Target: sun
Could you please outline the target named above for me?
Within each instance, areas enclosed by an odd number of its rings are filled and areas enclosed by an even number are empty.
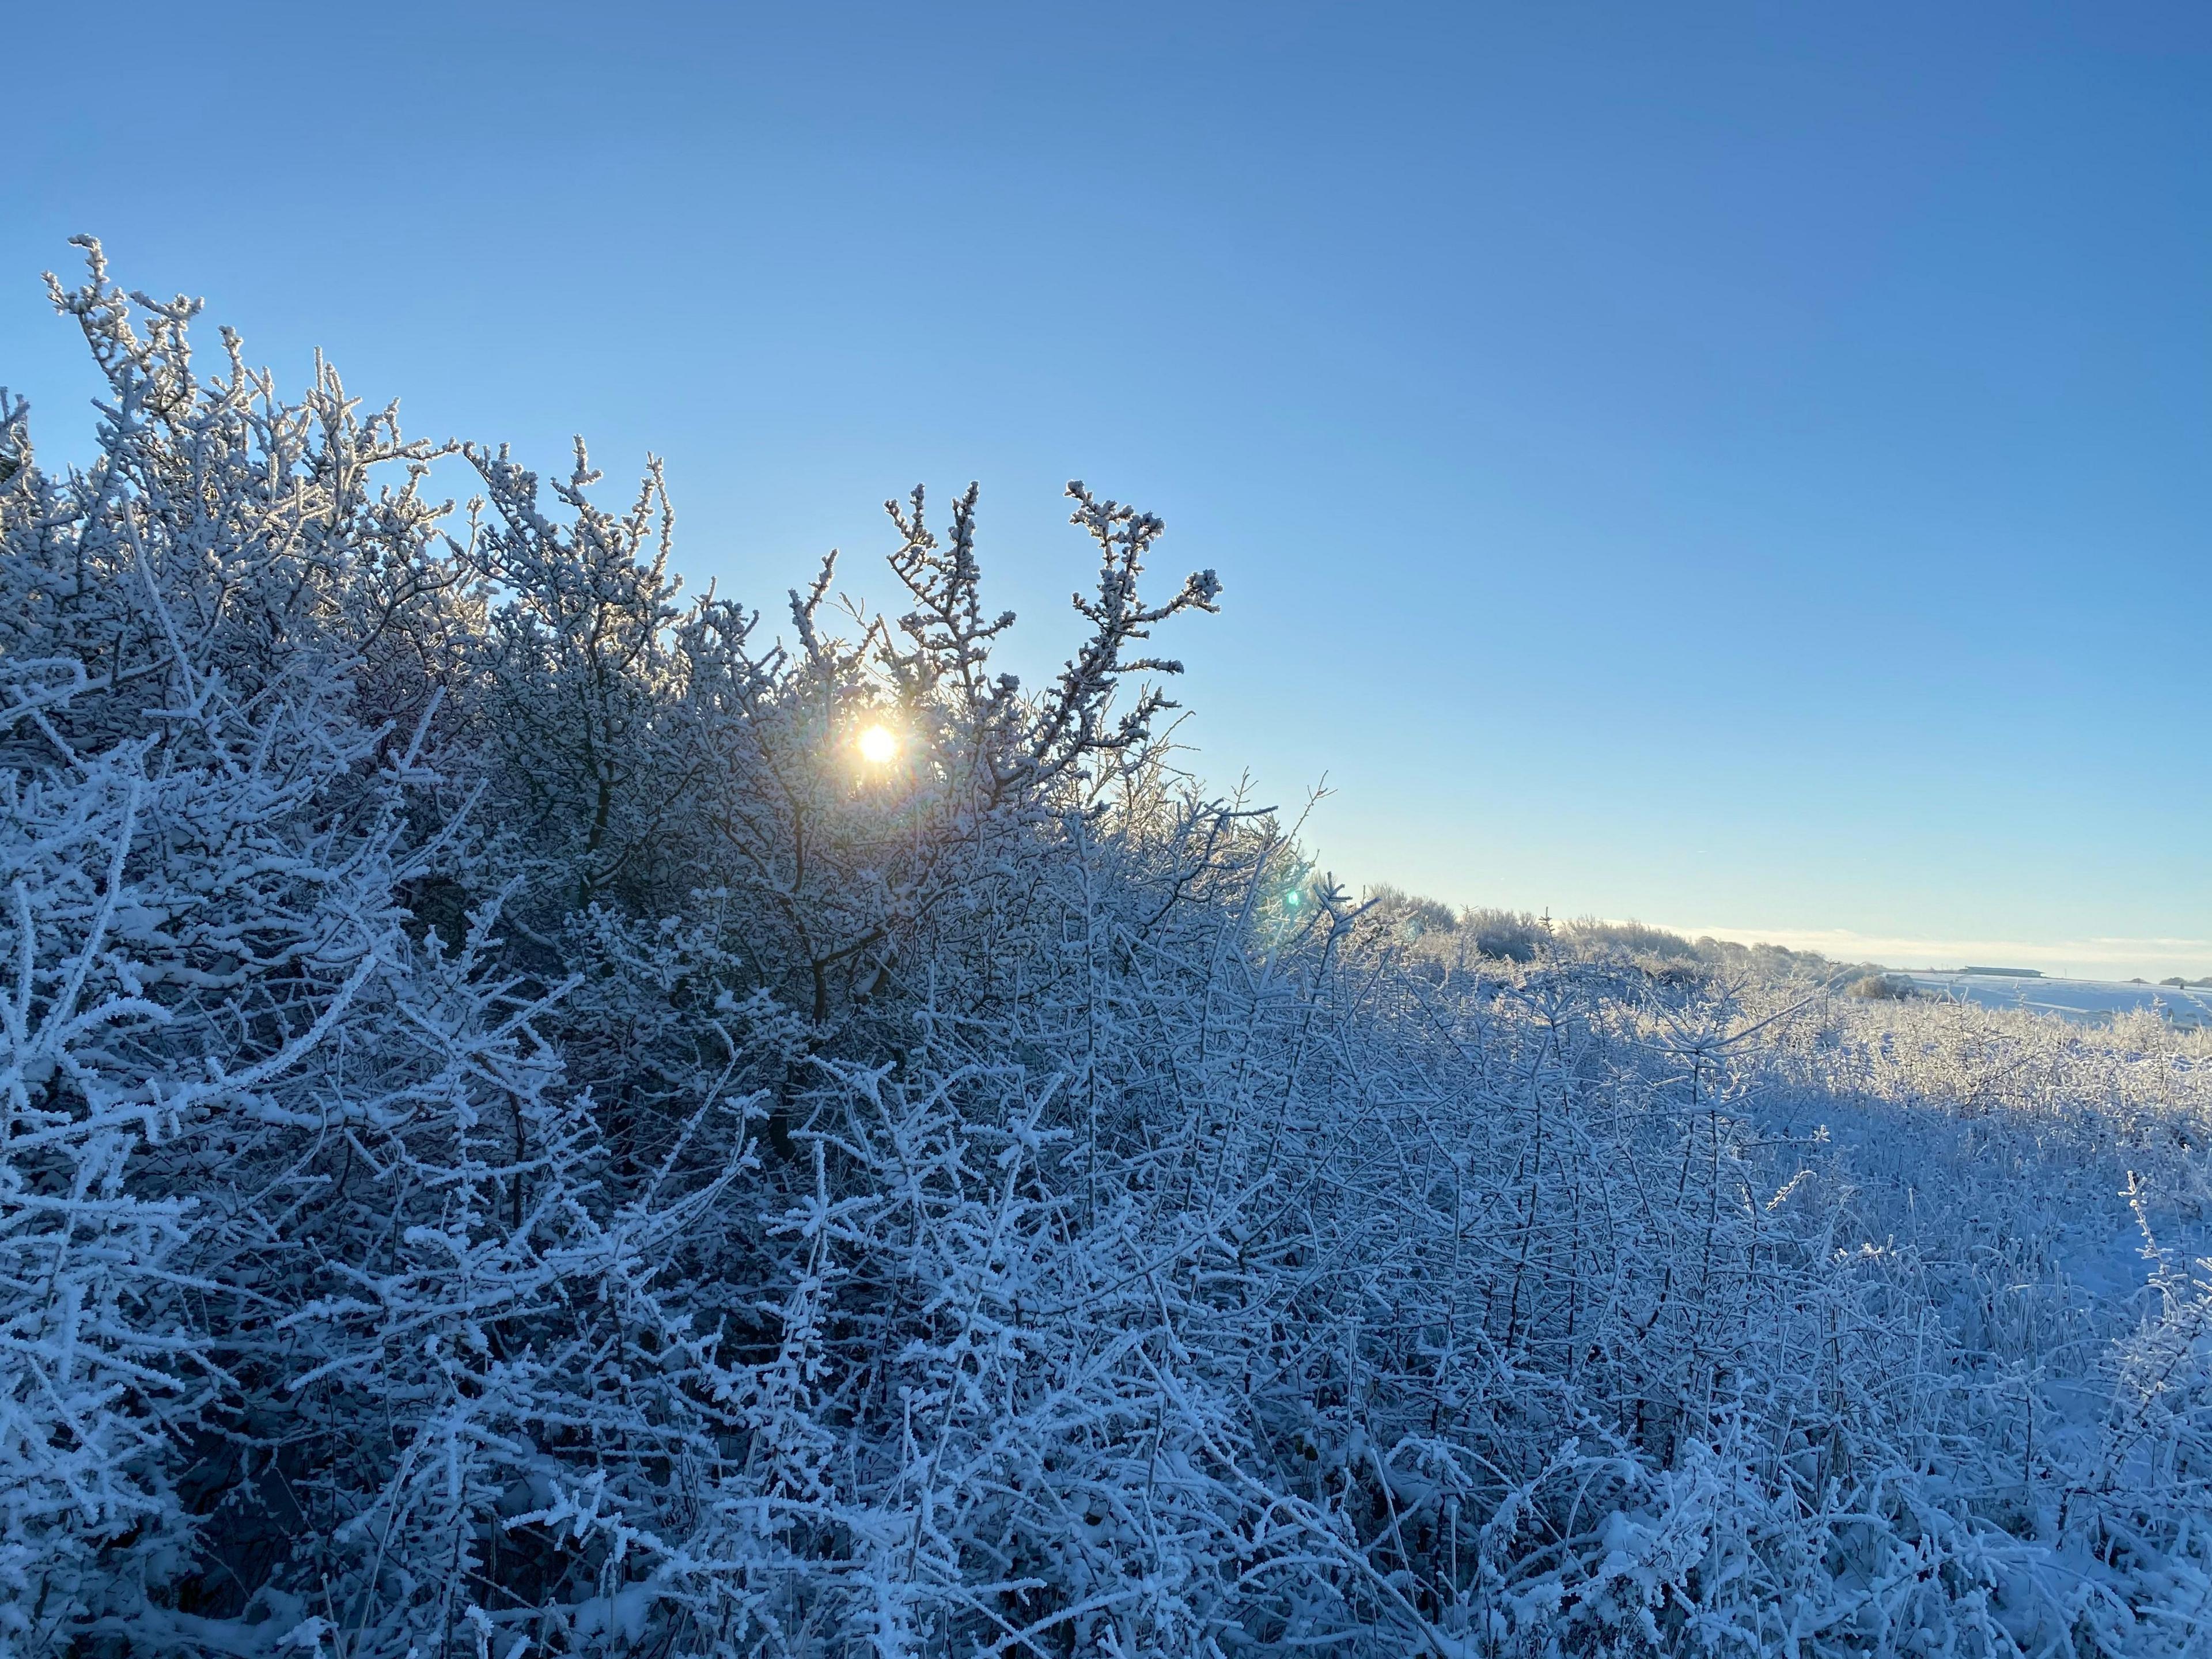
[[[900,746],[897,735],[883,725],[871,725],[860,733],[856,744],[863,759],[876,765],[888,763],[896,757]]]

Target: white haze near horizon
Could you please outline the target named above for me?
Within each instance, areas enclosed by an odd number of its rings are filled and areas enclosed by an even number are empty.
[[[2136,976],[2154,981],[2176,975],[2192,979],[2212,974],[2212,939],[2179,937],[2097,937],[2034,942],[1992,939],[1922,938],[1869,934],[1842,928],[1747,928],[1654,922],[1692,939],[1705,937],[1747,945],[1764,943],[1816,952],[1838,961],[1869,961],[1899,969],[1929,969],[1979,965],[2037,969],[2049,975],[2123,981]]]

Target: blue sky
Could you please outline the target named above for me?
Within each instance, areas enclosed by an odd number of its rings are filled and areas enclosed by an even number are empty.
[[[2212,13],[2199,6],[618,6],[46,8],[9,22],[10,166],[0,173],[0,381],[31,395],[45,454],[82,453],[89,376],[37,283],[78,229],[101,234],[126,284],[196,294],[295,384],[320,343],[364,397],[398,397],[414,430],[504,440],[551,465],[579,429],[615,479],[653,449],[669,460],[686,573],[771,602],[833,544],[868,594],[887,494],[983,482],[986,568],[1026,623],[1013,665],[1034,678],[1074,639],[1065,598],[1086,568],[1057,491],[1073,476],[1164,515],[1164,575],[1218,568],[1225,613],[1176,630],[1198,769],[1291,804],[1326,775],[1310,838],[1349,884],[1389,880],[1443,897],[1729,930],[1908,962],[1990,957],[2118,973],[2212,972]]]

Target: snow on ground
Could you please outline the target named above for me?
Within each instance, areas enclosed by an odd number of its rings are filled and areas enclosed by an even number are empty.
[[[2148,1010],[2161,1012],[2174,1024],[2185,1026],[2212,1026],[2212,989],[2180,988],[2131,981],[1905,969],[1900,975],[1925,990],[1996,1009],[2023,1008],[2032,1012],[2052,1013],[2071,1020],[2100,1022],[2117,1014]]]

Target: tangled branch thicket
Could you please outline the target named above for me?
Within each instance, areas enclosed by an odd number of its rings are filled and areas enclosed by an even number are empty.
[[[192,305],[119,292],[91,244],[86,282],[53,290],[106,377],[94,465],[54,475],[36,464],[22,404],[0,405],[0,1652],[36,1653],[844,1655],[2185,1654],[2212,1642],[2212,1309],[2203,1265],[2212,1048],[2148,1019],[2094,1033],[1958,1006],[1830,997],[1818,980],[1640,956],[1617,939],[1490,933],[1402,898],[1358,907],[1312,874],[1275,816],[1204,792],[1171,764],[1152,631],[1217,599],[1211,572],[1146,598],[1159,521],[1070,486],[1099,566],[1079,650],[1040,691],[994,672],[970,489],[938,528],[919,495],[890,510],[900,617],[840,610],[827,564],[773,627],[726,599],[680,599],[659,470],[623,508],[601,505],[586,459],[549,487],[501,450],[428,447],[348,397],[331,370],[289,403],[228,333],[214,373],[188,355]],[[904,737],[896,763],[858,766],[854,734],[880,721]],[[482,480],[461,510],[425,494],[442,457]]]

